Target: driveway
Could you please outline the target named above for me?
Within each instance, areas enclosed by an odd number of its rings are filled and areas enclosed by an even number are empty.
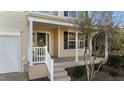
[[[23,73],[15,72],[14,73],[10,73],[0,74],[0,81],[28,81],[28,78],[27,73]]]

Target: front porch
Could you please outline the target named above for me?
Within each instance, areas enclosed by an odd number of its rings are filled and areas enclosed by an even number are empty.
[[[84,41],[81,36],[79,32],[78,31],[74,31],[69,29],[69,26],[64,26],[55,24],[45,23],[42,22],[37,20],[31,21],[33,20],[29,19],[29,39],[28,56],[28,61],[30,66],[32,66],[38,64],[46,64],[46,66],[48,70],[48,75],[51,81],[52,80],[55,78],[53,77],[54,71],[54,67],[57,66],[62,65],[65,67],[63,68],[74,66],[81,65],[85,65],[83,59],[85,58],[81,57],[84,53],[84,45],[83,47]],[[104,58],[97,58],[97,62],[95,63],[102,61],[100,60],[104,60]],[[90,44],[89,46],[91,50],[92,48],[92,40],[90,40]],[[93,57],[89,58],[92,59]]]

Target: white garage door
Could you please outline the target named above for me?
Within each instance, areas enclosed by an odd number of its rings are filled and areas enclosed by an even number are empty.
[[[17,72],[19,71],[19,59],[18,61],[19,57],[19,44],[18,37],[14,36],[0,36],[0,75],[2,73]]]

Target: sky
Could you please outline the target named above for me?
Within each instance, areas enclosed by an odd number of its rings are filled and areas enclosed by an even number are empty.
[[[124,11],[111,11],[112,13],[112,19],[115,24],[115,25],[124,26]],[[99,13],[103,11],[92,11],[93,13],[93,17],[94,15],[93,19],[96,19],[93,21],[98,20],[100,17],[101,19],[101,13]],[[96,22],[97,22],[98,21],[96,21]]]
[[[113,20],[121,25],[124,25],[124,11],[113,11]]]

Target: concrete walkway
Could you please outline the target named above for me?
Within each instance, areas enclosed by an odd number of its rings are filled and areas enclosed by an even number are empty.
[[[23,73],[15,72],[14,73],[10,73],[0,74],[0,81],[28,81],[28,78],[27,73]]]

